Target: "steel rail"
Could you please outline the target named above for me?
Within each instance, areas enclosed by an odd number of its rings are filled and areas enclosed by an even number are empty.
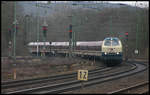
[[[144,82],[131,86],[114,91],[106,93],[108,94],[113,94],[118,93],[127,92],[129,90],[138,88],[142,86],[150,84],[149,83],[149,81],[145,81],[147,82]]]

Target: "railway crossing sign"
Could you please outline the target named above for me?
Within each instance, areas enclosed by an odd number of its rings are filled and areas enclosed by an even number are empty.
[[[88,70],[78,70],[78,80],[80,80],[87,81],[88,79]]]

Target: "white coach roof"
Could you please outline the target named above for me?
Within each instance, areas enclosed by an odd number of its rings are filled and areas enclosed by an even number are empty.
[[[42,45],[50,45],[50,43],[48,42],[31,42],[27,45],[31,46]]]
[[[77,46],[101,46],[102,45],[102,41],[88,41],[84,42],[85,41],[81,42],[77,42]]]
[[[79,41],[75,44],[78,46],[101,46],[103,41]],[[44,45],[50,45],[50,42],[31,42],[27,45],[30,46]],[[53,42],[52,41],[51,46],[69,46],[69,42]]]

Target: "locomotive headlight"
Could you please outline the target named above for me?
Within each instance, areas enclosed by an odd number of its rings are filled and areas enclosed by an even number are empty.
[[[108,53],[105,52],[104,54],[106,55]]]
[[[116,53],[119,54],[119,52]]]

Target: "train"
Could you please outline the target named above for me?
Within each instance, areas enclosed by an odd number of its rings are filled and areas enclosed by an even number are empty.
[[[108,37],[104,39],[102,45],[101,49],[102,48],[101,52],[102,50],[102,56],[104,63],[108,66],[117,65],[115,64],[120,64],[123,60],[123,52],[121,40],[118,39],[120,38],[114,37]]]
[[[115,65],[121,63],[123,59],[122,46],[121,40],[118,39],[120,38],[114,37],[108,37],[106,38],[102,41],[77,41],[76,43],[75,50],[81,50],[81,51],[85,50],[92,51],[101,51],[101,57],[103,61],[107,66],[111,66],[115,64]],[[55,50],[69,50],[69,42],[30,42],[28,45],[29,49],[32,54],[37,55],[38,52],[38,55],[41,55],[43,51],[46,55],[52,54],[51,53]]]
[[[30,53],[35,54],[37,54],[38,51],[39,55],[43,52],[49,53],[54,50],[60,50],[64,49],[68,50],[69,48],[69,42],[32,42],[28,43],[28,48]],[[77,41],[76,43],[75,50],[83,50],[96,51],[100,51],[101,49],[102,41]],[[44,50],[45,47],[45,52]]]

